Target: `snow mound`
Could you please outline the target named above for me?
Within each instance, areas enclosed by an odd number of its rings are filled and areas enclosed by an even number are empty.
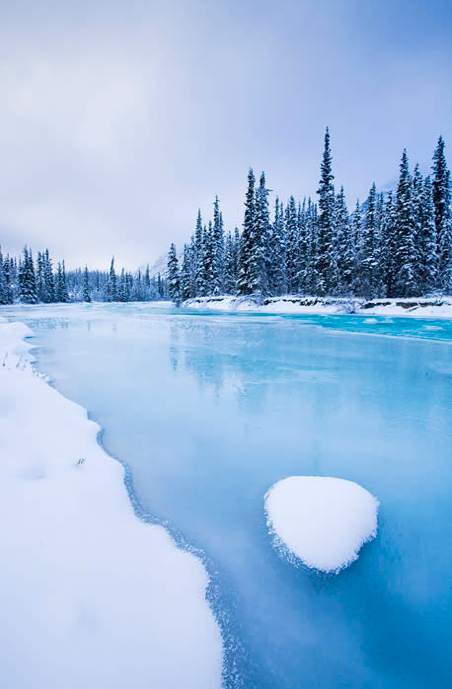
[[[209,580],[203,565],[195,556],[178,548],[163,528],[137,519],[124,484],[124,468],[102,450],[97,441],[98,425],[88,419],[86,410],[63,397],[34,372],[28,352],[31,346],[19,339],[33,334],[25,325],[0,321],[0,548],[4,565],[0,569],[0,685],[9,689],[124,689],[175,689],[212,689],[221,687],[222,643],[220,632],[205,597]]]
[[[309,476],[295,476],[284,479],[272,486],[265,496],[265,507],[267,515],[267,525],[274,538],[274,545],[287,555],[291,561],[296,563],[300,560],[309,567],[326,572],[336,572],[346,567],[356,560],[362,545],[375,537],[377,532],[377,516],[379,503],[376,498],[361,486],[351,481],[337,478]]]

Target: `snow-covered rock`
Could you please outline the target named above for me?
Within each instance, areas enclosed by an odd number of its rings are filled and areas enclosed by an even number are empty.
[[[326,572],[337,572],[355,561],[363,544],[374,538],[377,532],[378,500],[361,486],[351,481],[337,478],[310,476],[293,476],[274,484],[265,497],[265,506],[267,517],[267,524],[275,546],[295,563],[301,561],[309,567]]]
[[[207,574],[198,558],[178,548],[163,527],[146,524],[136,517],[124,484],[124,468],[97,444],[98,425],[88,419],[85,409],[63,397],[32,370],[29,344],[20,339],[32,334],[25,326],[0,320],[0,545],[2,564],[0,571],[0,686],[10,689],[134,689],[217,688],[221,687],[222,649],[221,634],[206,600]]]

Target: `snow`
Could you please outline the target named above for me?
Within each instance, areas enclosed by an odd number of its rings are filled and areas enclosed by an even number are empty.
[[[222,649],[221,634],[206,600],[207,574],[198,558],[177,547],[161,526],[147,524],[136,517],[123,482],[124,468],[104,452],[97,442],[98,426],[87,418],[86,410],[62,396],[31,369],[30,345],[22,341],[32,333],[23,323],[8,323],[0,317],[0,544],[3,564],[0,570],[0,685],[9,689],[105,689],[144,688],[173,689],[180,687],[212,689],[221,685]]]
[[[361,315],[372,316],[393,316],[452,319],[452,297],[436,298],[408,298],[365,300],[356,298],[314,297],[298,297],[291,295],[285,296],[268,298],[260,300],[249,297],[220,296],[216,297],[199,297],[185,301],[182,306],[191,309],[226,311],[248,311],[265,313],[316,314],[322,315],[333,314]],[[368,319],[369,323],[375,322]]]
[[[362,545],[375,537],[377,532],[378,501],[366,490],[354,482],[338,478],[311,476],[293,476],[276,483],[265,496],[265,508],[267,516],[267,525],[273,537],[275,547],[288,557],[290,561],[297,563],[301,560],[306,566],[326,572],[337,572],[346,567],[356,560]]]

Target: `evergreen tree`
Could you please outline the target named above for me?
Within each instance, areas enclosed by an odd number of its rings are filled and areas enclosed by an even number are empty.
[[[56,301],[59,302],[65,303],[69,301],[69,297],[67,289],[65,269],[64,261],[58,263],[57,271],[56,284]]]
[[[407,297],[414,296],[416,292],[416,287],[415,265],[416,261],[415,244],[415,230],[413,200],[412,181],[409,170],[407,153],[404,149],[400,166],[400,174],[396,197],[396,211],[397,233],[395,258],[397,274],[396,283],[397,295]]]
[[[89,275],[87,266],[86,265],[84,270],[83,277],[83,301],[88,303],[92,302],[90,294],[89,281]]]
[[[196,296],[206,296],[207,292],[207,288],[205,280],[204,253],[205,249],[203,243],[203,233],[201,211],[198,209],[195,232],[196,262],[195,276]]]
[[[437,280],[438,259],[436,241],[436,233],[433,198],[433,189],[430,177],[427,177],[424,181],[420,193],[420,197],[418,205],[418,234],[417,238],[418,244],[417,258],[418,266],[418,281],[420,293],[424,293],[432,291],[436,286]]]
[[[234,242],[231,232],[229,232],[226,239],[225,258],[224,288],[225,293],[231,295],[235,294],[237,277],[236,270],[236,260]]]
[[[285,225],[286,247],[286,259],[285,272],[286,276],[288,293],[297,293],[298,287],[298,224],[296,204],[293,196],[291,196],[285,210]]]
[[[389,297],[395,296],[397,275],[396,262],[397,238],[397,218],[395,205],[392,191],[390,191],[387,196],[383,212],[381,228],[381,252],[380,261],[383,285],[385,295]]]
[[[380,253],[378,223],[378,215],[376,185],[374,183],[371,188],[367,202],[367,207],[365,221],[361,239],[360,254],[360,289],[362,294],[368,298],[374,298],[379,296],[380,276]]]
[[[180,279],[180,284],[181,296],[182,300],[188,300],[191,296],[191,267],[190,250],[189,245],[185,244],[184,249],[182,267]]]
[[[274,221],[271,234],[271,243],[270,288],[271,295],[282,295],[287,291],[286,268],[286,243],[284,219],[284,209],[277,196],[275,203],[275,212]]]
[[[345,200],[344,188],[342,186],[340,192],[337,196],[336,203],[336,257],[335,261],[337,268],[337,285],[336,290],[339,294],[346,295],[351,293],[352,288],[354,265],[354,249],[352,233],[349,216]]]
[[[318,222],[317,245],[317,258],[318,290],[321,295],[329,292],[334,286],[333,282],[335,270],[334,261],[334,235],[335,213],[335,194],[333,182],[334,177],[332,173],[332,159],[330,147],[330,139],[329,130],[327,126],[325,136],[323,160],[321,166],[321,175],[320,184],[318,192],[320,213]]]
[[[24,247],[23,254],[23,258],[19,268],[19,295],[20,299],[23,303],[34,304],[38,302],[38,299],[34,265],[31,251]]]
[[[317,207],[309,196],[306,214],[307,216],[307,234],[308,254],[305,279],[305,292],[312,294],[318,294],[317,252],[317,238],[318,220]]]
[[[55,283],[52,265],[48,249],[46,249],[44,256],[43,274],[44,280],[44,299],[45,303],[54,303],[56,300]]]
[[[258,295],[262,295],[266,293],[268,289],[268,278],[270,259],[269,253],[270,231],[270,224],[268,204],[268,197],[269,191],[266,187],[266,181],[264,172],[262,172],[260,179],[259,186],[255,193],[255,219],[253,227],[252,240],[252,250],[249,259],[249,286],[252,294]]]
[[[444,151],[445,145],[443,138],[440,135],[433,159],[433,197],[435,220],[438,261],[438,287],[446,291],[452,290],[452,226],[450,202],[451,202],[450,173],[447,164]]]
[[[250,167],[248,175],[248,186],[245,204],[245,212],[243,230],[241,241],[239,263],[239,271],[237,289],[239,295],[248,295],[252,293],[253,286],[251,281],[252,277],[250,273],[250,263],[254,250],[253,244],[254,240],[255,212],[255,191],[254,193],[255,179],[253,171]]]
[[[107,286],[107,291],[106,296],[108,302],[113,302],[118,300],[117,278],[114,263],[114,257],[113,255],[111,262],[108,281]]]
[[[222,214],[219,209],[219,199],[216,195],[214,205],[214,215],[212,235],[212,274],[211,289],[212,293],[218,295],[223,292],[224,264],[224,234]]]
[[[172,242],[168,257],[168,289],[170,298],[174,303],[179,304],[181,298],[180,279],[179,266],[175,244]]]

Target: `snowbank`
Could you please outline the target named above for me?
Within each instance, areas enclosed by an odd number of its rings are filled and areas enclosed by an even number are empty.
[[[32,334],[24,325],[0,320],[0,543],[2,559],[0,574],[0,685],[9,689],[134,689],[219,688],[221,684],[222,650],[221,636],[205,597],[208,580],[205,569],[196,557],[177,548],[163,527],[148,525],[136,518],[123,482],[123,467],[104,452],[97,442],[98,425],[88,420],[85,410],[62,396],[31,369],[28,345],[19,338]]]
[[[274,539],[275,546],[288,556],[291,561],[296,563],[300,560],[309,567],[326,572],[337,572],[356,560],[362,545],[376,536],[377,526],[378,501],[367,491],[356,483],[338,478],[307,476],[295,476],[283,480],[275,484],[265,496],[265,506],[267,517],[267,526]]]
[[[401,316],[427,317],[452,319],[452,297],[436,298],[389,299],[371,300],[324,297],[299,297],[288,295],[286,296],[267,298],[260,300],[248,297],[219,296],[215,297],[199,297],[185,301],[182,306],[187,308],[194,309],[225,311],[248,311],[266,313],[315,314],[331,314]]]

